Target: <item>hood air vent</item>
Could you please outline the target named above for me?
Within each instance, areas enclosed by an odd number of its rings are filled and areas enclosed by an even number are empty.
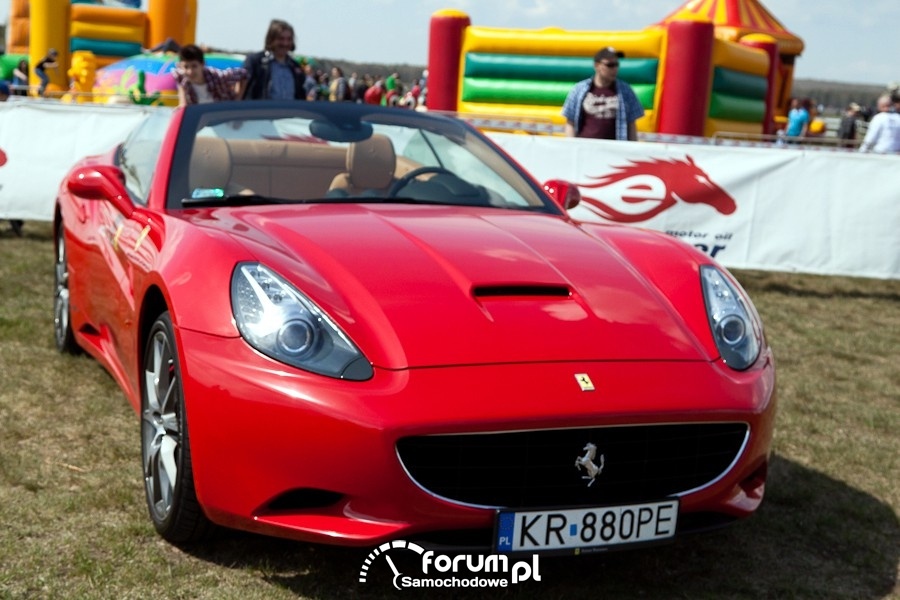
[[[476,286],[473,290],[473,295],[476,299],[499,298],[514,298],[521,297],[533,298],[537,297],[566,298],[572,294],[567,286],[545,285],[497,285],[495,286]]]

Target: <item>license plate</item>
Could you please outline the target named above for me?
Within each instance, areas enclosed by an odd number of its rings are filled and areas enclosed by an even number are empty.
[[[673,537],[675,533],[678,511],[678,500],[669,500],[661,502],[628,505],[559,510],[517,511],[499,511],[495,541],[497,552],[537,552],[608,547],[662,540]]]

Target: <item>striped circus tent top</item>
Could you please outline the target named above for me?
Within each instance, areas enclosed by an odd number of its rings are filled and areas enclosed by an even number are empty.
[[[673,21],[694,20],[710,21],[714,24],[717,38],[736,42],[746,35],[755,34],[766,34],[775,39],[781,54],[800,55],[804,48],[803,40],[790,31],[758,0],[689,0],[657,24],[663,26]]]

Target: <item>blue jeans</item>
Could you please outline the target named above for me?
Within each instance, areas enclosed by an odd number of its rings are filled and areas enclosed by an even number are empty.
[[[36,74],[41,81],[38,94],[43,97],[46,88],[49,82],[49,78],[44,69],[40,68],[36,68],[35,71]]]

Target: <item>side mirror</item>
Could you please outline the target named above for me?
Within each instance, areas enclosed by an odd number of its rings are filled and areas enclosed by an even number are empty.
[[[78,167],[71,172],[66,182],[69,192],[80,197],[93,200],[104,200],[110,202],[127,219],[135,210],[124,184],[124,176],[119,168],[107,165],[96,166]]]
[[[581,201],[581,195],[577,186],[565,180],[552,179],[547,181],[543,184],[544,189],[561,208],[566,211],[576,207]]]

